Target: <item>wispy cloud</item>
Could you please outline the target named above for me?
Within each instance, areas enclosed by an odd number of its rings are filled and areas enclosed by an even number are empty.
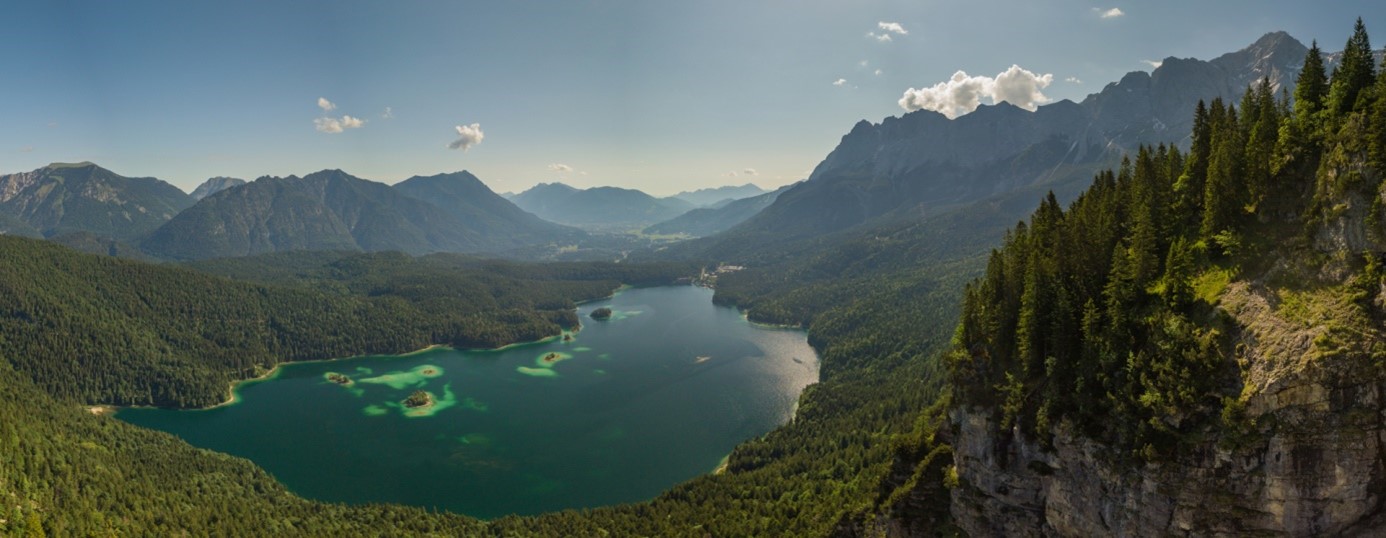
[[[929,87],[917,89],[910,87],[897,103],[907,111],[928,110],[939,112],[950,118],[955,118],[973,111],[986,99],[995,104],[1004,101],[1033,112],[1039,105],[1051,101],[1041,91],[1053,82],[1053,74],[1040,75],[1022,68],[1017,65],[1012,66],[994,77],[980,76],[970,76],[963,71],[958,71],[948,80]]]
[[[318,118],[314,120],[316,130],[320,132],[332,134],[340,133],[348,129],[354,129],[362,127],[366,120],[347,115],[343,115],[341,118],[325,117]]]
[[[459,138],[447,145],[449,149],[468,151],[471,147],[481,143],[484,138],[484,134],[478,122],[468,125],[461,125],[455,126]]]
[[[883,71],[880,69],[875,69],[873,73],[875,76],[879,76],[883,74]]]
[[[1094,7],[1092,11],[1098,14],[1101,19],[1110,19],[1124,16],[1126,14],[1120,9],[1115,7],[1104,10],[1103,9]]]
[[[888,22],[882,21],[878,23],[878,28],[888,33],[892,33],[900,35],[908,35],[908,31],[898,22]]]
[[[323,112],[329,112],[336,109],[336,105],[327,99],[323,97],[319,97],[317,101],[317,106],[323,110]]]
[[[1152,60],[1142,60],[1141,62],[1149,65],[1153,70],[1162,66],[1162,61]]]
[[[35,147],[31,146],[24,146],[19,149],[20,154],[21,153],[29,153],[33,151]]]
[[[393,112],[392,107],[386,106],[381,116],[382,119],[392,119],[395,117]]]
[[[831,83],[833,84],[831,85],[840,87],[846,85],[847,82],[845,78],[840,78]]]
[[[1070,76],[1066,78],[1065,77],[1065,82],[1076,84],[1082,84],[1081,80],[1075,76]]]
[[[900,36],[908,35],[909,33],[899,22],[893,22],[881,21],[877,23],[877,28],[881,32],[873,31],[867,31],[866,37],[871,38],[883,43],[893,41],[892,34]],[[862,68],[866,66],[866,62],[864,59],[861,63]]]
[[[753,168],[746,168],[742,170],[742,174],[746,176],[758,176],[759,172]]]
[[[574,169],[570,166],[565,164],[557,163],[549,164],[546,168],[550,171],[562,173],[571,173]]]

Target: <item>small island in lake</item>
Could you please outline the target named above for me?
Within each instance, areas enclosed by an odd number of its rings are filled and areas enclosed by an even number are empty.
[[[415,390],[409,397],[401,403],[408,409],[413,409],[426,408],[432,406],[434,402],[433,396],[427,392],[422,390]]]
[[[609,319],[612,315],[612,310],[606,307],[602,307],[594,310],[590,313],[590,318],[597,320],[604,320]]]
[[[562,339],[562,341],[566,342],[570,342],[574,339],[570,333],[564,333]]]
[[[351,378],[343,374],[335,372],[327,372],[324,376],[328,381],[342,386],[350,386],[355,383]]]
[[[542,358],[543,363],[552,364],[562,360],[563,356],[555,352],[551,352],[547,354]]]

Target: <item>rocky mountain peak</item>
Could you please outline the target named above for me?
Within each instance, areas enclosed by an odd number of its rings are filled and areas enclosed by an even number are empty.
[[[246,183],[243,179],[221,176],[209,178],[192,191],[189,195],[195,200],[199,200],[216,193]]]

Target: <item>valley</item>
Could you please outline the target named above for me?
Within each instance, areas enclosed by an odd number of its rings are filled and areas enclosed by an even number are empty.
[[[1386,526],[1382,453],[1386,276],[1386,68],[1365,27],[1379,18],[1358,18],[1342,49],[1266,28],[1211,60],[1166,56],[1080,97],[1078,77],[1013,67],[994,78],[965,74],[905,92],[889,117],[838,124],[840,139],[807,170],[772,163],[777,141],[700,103],[767,113],[733,98],[774,86],[775,80],[705,86],[620,67],[606,75],[682,97],[656,121],[647,97],[624,93],[606,101],[581,77],[544,96],[558,122],[500,124],[495,115],[522,100],[521,73],[460,59],[495,80],[451,79],[457,95],[490,97],[429,154],[367,150],[404,141],[425,122],[400,102],[368,115],[359,108],[371,91],[317,98],[318,118],[299,118],[302,154],[289,169],[268,149],[258,171],[236,159],[191,191],[152,177],[126,177],[92,162],[42,164],[0,178],[0,534],[24,536],[266,535],[281,536],[875,536],[1378,535]],[[848,56],[816,53],[814,64],[856,66],[829,78],[795,115],[857,118],[904,58],[935,57],[910,46],[933,37],[920,20],[880,20]],[[1189,14],[1187,5],[1084,9],[1078,25],[1115,27],[1150,12]],[[609,43],[597,55],[664,73],[630,46]],[[700,17],[673,17],[649,42],[687,38]],[[782,116],[785,145],[824,135]],[[1048,54],[1075,72],[1109,59],[1098,52],[1076,58]],[[1275,21],[1328,19],[1279,5],[1265,8]],[[590,68],[585,58],[535,71],[573,76]],[[603,41],[587,36],[551,50],[568,55]],[[820,25],[844,24],[852,10],[814,13]],[[674,134],[702,127],[702,153]],[[1124,34],[1102,34],[1125,55],[1136,54]],[[617,108],[628,113],[613,126],[592,115]],[[523,46],[486,53],[538,60]],[[775,74],[800,81],[803,60]],[[761,59],[739,40],[736,62]],[[1184,22],[1213,36],[1211,17]],[[616,140],[621,151],[576,151]],[[567,123],[591,130],[549,138]]]

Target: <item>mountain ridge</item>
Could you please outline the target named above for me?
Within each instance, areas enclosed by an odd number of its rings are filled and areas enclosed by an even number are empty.
[[[56,163],[28,172],[0,175],[0,212],[47,237],[68,232],[88,232],[121,239],[130,239],[153,230],[193,203],[191,197],[173,185],[153,177],[126,177],[87,161],[76,163]]]
[[[471,221],[456,208],[451,211],[413,197],[387,184],[357,178],[340,170],[325,170],[303,176],[261,177],[252,182],[208,196],[156,230],[140,245],[148,252],[159,257],[182,260],[248,255],[287,250],[398,250],[412,254],[435,252],[499,252],[530,244],[511,236],[485,237],[474,226],[476,220],[491,220],[483,216]],[[500,204],[510,204],[485,188]],[[526,218],[520,228],[534,224]]]
[[[694,204],[675,198],[658,198],[638,190],[607,186],[578,189],[562,183],[541,183],[512,197],[510,201],[526,211],[546,220],[596,231],[626,231],[633,228],[637,229],[675,217],[694,208]]]

